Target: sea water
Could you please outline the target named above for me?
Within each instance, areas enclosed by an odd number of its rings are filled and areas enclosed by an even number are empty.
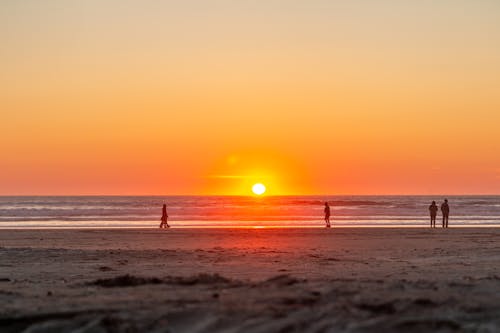
[[[178,227],[324,227],[323,217],[324,201],[330,202],[333,226],[429,226],[429,214],[428,207],[433,199],[440,205],[446,196],[270,196],[266,197],[236,196],[28,196],[16,197],[2,196],[0,200],[0,228],[89,227],[157,227],[160,221],[162,204],[166,202],[169,218],[169,225]],[[500,226],[500,196],[447,196],[450,206],[450,226]],[[440,212],[436,224],[440,225]]]

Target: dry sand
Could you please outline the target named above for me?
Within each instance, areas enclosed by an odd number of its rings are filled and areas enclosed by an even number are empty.
[[[103,230],[0,230],[0,332],[325,332],[500,332],[500,229],[488,228],[436,229],[356,228],[328,229],[237,229]]]

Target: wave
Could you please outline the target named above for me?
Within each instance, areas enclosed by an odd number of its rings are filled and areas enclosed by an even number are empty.
[[[145,223],[156,224],[161,214],[161,205],[165,201],[172,220],[187,223],[191,221],[202,221],[205,225],[239,221],[251,222],[264,224],[291,223],[321,224],[323,213],[323,205],[326,200],[332,205],[333,221],[351,223],[399,224],[412,223],[427,224],[429,203],[439,196],[286,196],[257,198],[251,197],[196,196],[147,197],[129,197],[0,197],[0,221],[3,225],[21,225],[46,221],[57,222],[72,222],[76,225],[86,222],[126,225]],[[450,197],[452,216],[454,223],[466,225],[481,222],[498,224],[500,219],[500,196],[465,196],[463,197]]]

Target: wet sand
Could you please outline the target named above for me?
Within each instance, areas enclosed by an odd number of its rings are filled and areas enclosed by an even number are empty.
[[[0,230],[0,332],[367,332],[500,332],[500,228],[427,229],[423,228],[333,228],[329,229],[224,229],[28,230]]]

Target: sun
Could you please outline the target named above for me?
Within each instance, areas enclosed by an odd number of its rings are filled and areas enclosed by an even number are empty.
[[[266,186],[260,183],[257,183],[253,185],[252,188],[253,193],[257,195],[261,195],[265,193],[266,191]]]

